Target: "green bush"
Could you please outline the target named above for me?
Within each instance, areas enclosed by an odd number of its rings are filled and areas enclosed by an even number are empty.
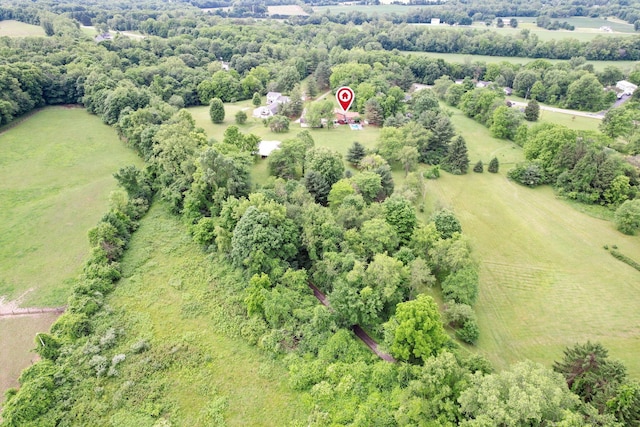
[[[464,326],[460,329],[456,330],[456,336],[463,341],[469,344],[475,344],[479,336],[480,331],[476,321],[474,320],[470,320],[465,322]]]
[[[627,235],[634,235],[639,228],[640,230],[640,198],[635,200],[627,200],[618,207],[615,213],[615,223],[618,230]]]
[[[57,321],[51,326],[51,333],[59,337],[64,338],[78,339],[80,337],[88,335],[91,331],[91,326],[88,318],[85,314],[67,312],[59,317]]]
[[[611,250],[610,252],[612,256],[613,256],[617,259],[629,265],[639,271],[640,271],[640,263],[628,257],[616,250]]]

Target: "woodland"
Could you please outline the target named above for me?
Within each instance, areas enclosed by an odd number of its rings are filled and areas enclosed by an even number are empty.
[[[63,315],[35,342],[40,361],[22,372],[19,388],[7,392],[0,426],[51,426],[117,424],[112,411],[131,406],[148,421],[138,424],[135,418],[118,418],[118,425],[184,425],[184,417],[166,398],[167,386],[149,382],[174,365],[197,366],[201,356],[186,349],[164,348],[140,339],[121,352],[127,337],[107,301],[120,284],[130,242],[150,208],[163,205],[177,219],[219,272],[216,294],[224,308],[224,327],[286,368],[290,390],[304,394],[308,415],[300,425],[549,426],[640,426],[640,382],[598,342],[571,345],[551,368],[525,360],[499,372],[472,347],[482,333],[473,308],[479,292],[478,261],[454,211],[438,209],[422,221],[423,206],[415,202],[425,181],[445,173],[461,175],[471,171],[465,139],[457,133],[446,107],[451,106],[490,129],[493,136],[521,145],[527,161],[509,170],[510,179],[525,186],[553,185],[559,197],[616,211],[618,229],[630,235],[640,229],[639,170],[626,160],[640,153],[640,135],[637,131],[638,96],[605,114],[599,132],[579,131],[557,124],[537,123],[537,103],[593,112],[606,110],[617,100],[613,87],[622,78],[640,84],[640,69],[624,70],[611,66],[596,72],[588,60],[640,60],[640,37],[542,41],[524,31],[514,39],[483,30],[439,31],[408,25],[448,13],[454,23],[517,16],[545,15],[554,19],[602,14],[635,23],[640,17],[638,2],[475,2],[448,2],[402,16],[315,14],[285,20],[254,20],[265,12],[248,2],[62,2],[7,3],[0,7],[0,18],[42,26],[47,37],[0,38],[0,125],[7,125],[44,106],[78,104],[107,124],[144,160],[144,167],[127,166],[114,173],[120,187],[103,219],[87,233],[91,248]],[[344,158],[306,131],[288,131],[291,121],[303,114],[304,102],[345,85],[355,89],[356,109],[367,123],[381,129],[374,151],[353,142]],[[275,90],[291,97],[265,125],[285,139],[267,161],[269,180],[252,182],[259,137],[241,131],[242,115],[216,141],[199,128],[187,107],[209,106],[213,123],[225,122],[225,104],[262,97]],[[418,53],[431,51],[540,58],[525,65],[447,62]],[[333,102],[319,100],[306,107],[311,127],[332,127]],[[354,324],[366,329],[397,362],[382,361],[352,337]],[[530,102],[525,112],[506,105],[504,87]],[[80,24],[116,34],[98,44]],[[322,306],[314,297],[309,282],[326,295],[331,307]],[[200,424],[225,425],[221,414]],[[128,372],[131,384],[112,391]],[[488,172],[499,172],[497,157],[488,164]],[[411,92],[414,83],[429,85],[433,88]],[[144,37],[132,38],[118,32],[133,32]],[[567,59],[556,65],[545,59]],[[436,291],[442,306],[429,292]],[[482,162],[473,171],[484,171]]]

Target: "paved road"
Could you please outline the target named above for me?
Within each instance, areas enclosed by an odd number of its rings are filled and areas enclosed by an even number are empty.
[[[579,111],[559,108],[540,105],[540,109],[542,110],[560,113],[591,118],[600,119],[600,120],[604,118],[605,112],[599,112],[595,113]],[[516,101],[511,100],[507,99],[512,105],[520,107],[526,107],[527,103]]]

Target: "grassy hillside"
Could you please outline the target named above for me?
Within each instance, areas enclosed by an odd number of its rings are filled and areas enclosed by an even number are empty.
[[[83,415],[84,424],[105,425],[118,421],[120,425],[152,426],[158,410],[175,425],[203,426],[222,425],[222,418],[227,426],[284,426],[306,417],[302,401],[286,387],[287,373],[282,366],[262,356],[258,349],[247,344],[241,338],[228,338],[235,335],[233,315],[224,304],[225,287],[236,279],[233,273],[217,270],[216,262],[208,257],[193,243],[179,219],[169,214],[164,204],[157,202],[142,221],[122,262],[123,278],[107,302],[111,308],[98,330],[116,327],[119,339],[111,354],[125,353],[128,357],[119,370],[119,375],[112,378],[87,378],[83,385],[88,392],[86,396],[81,395],[71,411],[81,411],[85,404],[99,409]],[[148,342],[151,349],[140,354],[132,354],[131,347],[142,340]],[[149,366],[161,366],[160,372],[151,376]],[[98,397],[93,390],[98,387],[102,390]]]
[[[21,304],[25,306],[55,306],[64,304],[69,294],[71,283],[89,250],[86,231],[94,226],[107,209],[109,193],[117,186],[112,174],[122,166],[140,162],[136,155],[119,141],[113,129],[105,125],[96,117],[79,108],[56,107],[40,111],[22,123],[0,134],[0,204],[3,208],[0,212],[0,295],[12,299],[32,289]]]
[[[41,26],[33,25],[13,20],[5,20],[0,22],[0,36],[18,37],[37,36],[45,36],[45,32]]]
[[[549,364],[560,357],[565,346],[588,340],[600,341],[611,350],[612,355],[623,360],[635,377],[640,376],[640,361],[636,356],[640,351],[640,343],[637,339],[640,329],[640,273],[610,256],[602,246],[617,244],[621,252],[640,261],[640,238],[625,236],[616,231],[612,223],[589,216],[574,209],[566,202],[557,198],[550,187],[531,189],[522,187],[506,179],[507,162],[521,159],[521,150],[509,143],[491,138],[488,130],[457,112],[452,118],[459,132],[466,137],[472,164],[479,159],[486,162],[496,153],[503,163],[499,174],[471,174],[464,176],[453,176],[445,173],[441,179],[429,182],[428,194],[431,204],[452,207],[460,218],[464,231],[473,241],[476,256],[481,264],[479,300],[475,307],[478,313],[481,333],[478,349],[500,369],[510,363],[527,358]]]

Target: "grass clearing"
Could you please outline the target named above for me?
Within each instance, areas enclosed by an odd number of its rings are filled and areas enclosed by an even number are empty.
[[[44,38],[45,34],[44,29],[40,26],[25,23],[13,20],[4,20],[0,22],[0,37],[4,36],[13,37],[43,36]]]
[[[635,259],[640,259],[640,238],[627,236],[616,231],[613,224],[578,211],[565,201],[557,198],[550,187],[531,189],[517,185],[506,178],[507,165],[502,161],[500,174],[474,173],[458,177],[443,172],[441,179],[428,182],[428,205],[435,206],[441,205],[453,208],[460,220],[466,234],[471,238],[477,258],[480,262],[480,295],[476,307],[481,331],[477,350],[487,356],[499,370],[509,364],[527,358],[547,365],[561,357],[564,348],[577,342],[599,341],[609,348],[612,355],[624,361],[631,375],[640,377],[640,360],[636,357],[640,350],[640,276],[638,272],[610,256],[602,246],[617,244],[621,252]],[[453,120],[457,129],[466,138],[472,164],[480,157],[489,160],[493,153],[503,153],[505,160],[522,158],[521,150],[510,143],[490,137],[488,130],[454,110]]]
[[[53,107],[42,110],[18,125],[0,134],[0,204],[3,208],[0,212],[0,294],[10,300],[32,289],[23,302],[23,306],[59,306],[65,303],[74,279],[89,251],[87,231],[96,224],[107,208],[109,193],[117,186],[112,174],[122,166],[142,163],[133,151],[126,148],[110,127],[80,108]]]
[[[126,340],[115,352],[127,351],[131,344],[142,338],[149,340],[152,349],[161,346],[188,346],[189,355],[199,355],[197,366],[174,365],[164,372],[162,378],[148,377],[150,387],[161,381],[166,385],[161,392],[173,406],[171,411],[180,425],[198,426],[211,424],[203,422],[201,416],[216,398],[226,399],[225,421],[227,426],[282,426],[307,418],[298,394],[290,391],[286,383],[287,373],[283,366],[262,355],[258,349],[247,344],[244,340],[231,338],[219,330],[225,328],[214,320],[212,313],[225,314],[224,303],[215,297],[215,293],[224,291],[212,272],[216,264],[191,240],[181,221],[169,213],[166,205],[157,201],[142,221],[139,229],[133,237],[122,263],[124,277],[108,301],[113,310],[124,318]],[[132,369],[132,365],[124,363],[122,375],[109,383],[107,394],[115,393],[129,377],[127,369]],[[111,414],[106,412],[103,419],[108,421]]]
[[[448,62],[459,63],[469,63],[478,62],[493,63],[508,62],[523,65],[536,60],[540,58],[512,57],[480,55],[475,55],[452,53],[418,52],[408,51],[404,51],[405,54],[424,55],[435,58],[440,58]],[[639,62],[635,61],[587,61],[588,64],[593,64],[595,71],[603,71],[606,67],[611,66],[617,67],[624,72],[629,72]],[[549,59],[544,58],[551,63],[568,62],[567,60]]]
[[[253,107],[250,100],[225,105],[225,121],[221,124],[213,124],[209,116],[209,110],[207,106],[188,108],[196,122],[196,126],[202,127],[210,138],[221,141],[227,127],[235,125],[244,133],[252,133],[258,136],[263,140],[277,140],[281,141],[294,138],[300,131],[309,130],[317,146],[326,146],[340,153],[344,156],[354,141],[358,141],[367,148],[375,147],[379,133],[379,128],[367,126],[357,131],[351,130],[349,126],[341,125],[331,129],[321,129],[303,128],[297,123],[291,123],[289,132],[282,133],[275,133],[263,125],[262,119],[251,117]],[[249,117],[246,123],[242,125],[237,125],[234,118],[236,113],[244,108]]]

